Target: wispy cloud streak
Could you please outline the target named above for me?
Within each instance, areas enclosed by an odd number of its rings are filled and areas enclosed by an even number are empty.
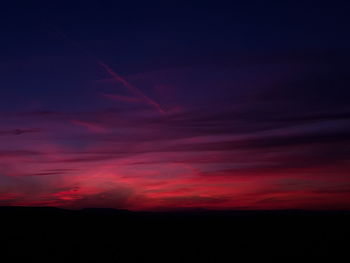
[[[126,80],[114,71],[110,66],[105,63],[101,61],[98,61],[98,64],[113,78],[116,82],[120,83],[127,88],[130,92],[139,97],[143,100],[148,104],[155,108],[159,113],[164,114],[166,113],[164,109],[156,102],[144,94],[142,91],[131,84]]]

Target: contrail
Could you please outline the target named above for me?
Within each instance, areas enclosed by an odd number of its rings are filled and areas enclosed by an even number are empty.
[[[51,25],[52,29],[53,27],[57,34],[58,33],[60,37],[69,41],[70,42],[79,49],[83,51],[89,58],[93,60],[108,74],[116,81],[120,83],[135,95],[139,97],[148,104],[153,107],[161,114],[166,114],[166,112],[160,105],[160,104],[153,100],[142,92],[141,90],[134,86],[117,73],[107,64],[92,54],[87,48],[83,46],[79,43],[69,38],[65,33]]]
[[[142,92],[127,81],[118,74],[109,66],[103,62],[99,60],[98,63],[114,80],[121,83],[127,88],[134,94],[139,97],[140,97],[147,103],[157,109],[159,113],[164,114],[166,113],[158,103],[151,99]]]

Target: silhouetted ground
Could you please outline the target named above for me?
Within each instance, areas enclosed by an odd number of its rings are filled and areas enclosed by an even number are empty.
[[[334,262],[349,262],[350,248],[350,212],[265,211],[208,211],[161,213],[146,213],[107,209],[87,209],[78,211],[49,208],[0,207],[1,225],[1,258],[7,257],[11,259],[2,262],[158,262],[246,262],[242,259],[254,259],[259,261],[276,259],[281,262],[293,260],[330,258]]]

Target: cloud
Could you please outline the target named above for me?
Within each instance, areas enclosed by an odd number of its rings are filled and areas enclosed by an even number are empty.
[[[118,102],[131,103],[139,103],[140,101],[140,99],[134,97],[121,95],[115,94],[109,94],[103,93],[102,96],[108,99],[113,100]]]
[[[104,133],[108,130],[106,128],[98,124],[90,122],[78,120],[71,120],[70,122],[75,125],[83,127],[88,129],[89,131],[97,133]]]
[[[12,130],[0,130],[0,136],[3,135],[3,136],[6,135],[20,135],[28,133],[36,133],[41,131],[38,129],[14,129]]]
[[[76,208],[94,206],[145,210],[175,208],[247,209],[292,208],[333,207],[349,207],[344,198],[348,193],[348,177],[350,153],[347,146],[350,140],[349,109],[347,100],[349,79],[342,68],[340,60],[327,57],[327,61],[315,53],[302,56],[251,57],[247,60],[243,57],[238,61],[220,64],[207,62],[202,65],[189,64],[184,67],[176,67],[128,74],[127,79],[155,99],[151,102],[138,92],[132,91],[133,98],[95,81],[93,85],[101,85],[96,93],[95,87],[77,86],[74,94],[61,91],[55,98],[46,97],[44,106],[18,109],[10,108],[1,112],[0,135],[3,139],[0,148],[0,194],[1,204],[47,205]],[[155,100],[162,101],[168,110],[166,114],[159,114]],[[74,106],[64,102],[72,98]],[[100,99],[101,94],[109,100]]]

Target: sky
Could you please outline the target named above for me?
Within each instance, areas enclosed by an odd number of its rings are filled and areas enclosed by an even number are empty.
[[[344,1],[288,1],[281,1],[135,1],[26,1],[3,1],[0,13],[0,206],[50,206],[74,209],[91,207],[125,209],[140,211],[198,209],[268,210],[277,209],[350,210],[350,136],[349,75],[350,39],[348,35],[350,5]]]

